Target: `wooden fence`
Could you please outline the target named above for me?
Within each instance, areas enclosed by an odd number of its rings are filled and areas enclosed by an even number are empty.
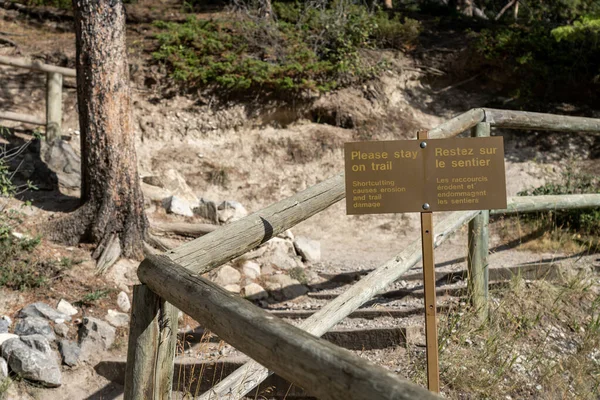
[[[374,270],[345,292],[326,305],[296,328],[281,321],[238,296],[231,294],[199,276],[253,249],[284,231],[344,198],[344,176],[340,174],[244,218],[198,238],[160,256],[147,257],[137,270],[142,285],[135,286],[130,331],[125,384],[125,399],[169,399],[171,395],[177,324],[177,307],[200,322],[223,339],[255,360],[248,362],[203,395],[201,399],[239,399],[274,372],[323,399],[428,399],[436,396],[318,338],[347,316],[400,277],[421,259],[421,240],[415,240],[395,257]],[[492,109],[473,109],[452,119],[429,131],[430,138],[452,137],[471,129],[471,136],[489,136],[491,127],[550,130],[572,132],[600,132],[600,120],[595,119]],[[474,305],[483,319],[487,317],[488,235],[489,211],[461,211],[452,213],[435,226],[435,247],[439,246],[454,232],[464,225],[469,224],[468,262],[470,271],[469,290]],[[600,194],[523,197],[509,198],[507,210],[494,210],[490,213],[515,213],[574,208],[600,207]]]
[[[23,68],[36,71],[45,72],[47,76],[46,97],[46,120],[41,118],[29,115],[0,110],[0,119],[5,119],[37,125],[46,125],[46,140],[49,142],[61,137],[62,121],[62,98],[63,76],[72,77],[76,77],[76,70],[45,64],[40,62],[4,56],[0,56],[0,64],[19,68]]]

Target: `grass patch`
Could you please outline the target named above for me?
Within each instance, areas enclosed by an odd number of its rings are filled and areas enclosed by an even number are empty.
[[[440,359],[443,390],[451,398],[485,398],[492,399],[519,398],[563,398],[596,399],[600,385],[600,315],[599,311],[600,299],[597,277],[582,273],[559,282],[536,281],[530,282],[515,276],[507,289],[491,292],[490,321],[482,326],[470,308],[465,305],[440,318]]]
[[[588,209],[556,210],[522,215],[520,219],[535,229],[544,233],[542,237],[546,240],[548,246],[562,248],[570,242],[574,242],[576,246],[592,249],[598,249],[600,245],[600,208],[590,208]],[[518,195],[523,196],[550,195],[580,194],[591,193],[600,194],[600,178],[567,168],[558,182],[551,182],[536,188],[519,192]]]
[[[0,215],[0,287],[5,287],[17,290],[22,290],[41,287],[47,285],[51,280],[60,276],[62,272],[70,267],[70,265],[59,262],[48,260],[40,255],[36,250],[40,242],[40,237],[31,238],[23,237],[17,237],[13,232],[13,227],[22,222],[18,213],[12,210],[8,212]]]
[[[74,305],[79,307],[86,306],[92,306],[98,301],[102,299],[107,297],[112,291],[112,289],[99,289],[91,292],[87,293],[79,300],[73,303]]]

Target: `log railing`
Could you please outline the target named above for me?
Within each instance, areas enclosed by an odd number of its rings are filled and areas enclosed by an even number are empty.
[[[76,70],[45,64],[40,62],[4,56],[0,56],[0,65],[5,65],[13,67],[22,68],[46,73],[47,77],[46,98],[46,120],[33,116],[0,110],[0,119],[5,119],[37,125],[46,125],[46,140],[50,142],[61,136],[62,124],[62,96],[63,76],[72,77],[76,76]]]
[[[248,302],[197,276],[219,266],[255,248],[280,233],[344,198],[344,176],[340,174],[291,197],[188,243],[161,256],[148,257],[140,266],[138,275],[142,284],[135,288],[130,331],[125,390],[125,399],[168,399],[171,395],[177,325],[176,310],[170,303],[197,319],[223,339],[256,360],[247,363],[203,395],[201,399],[239,399],[254,388],[273,371],[306,389],[320,398],[376,399],[401,398],[433,398],[431,394],[316,338],[324,333],[401,276],[421,259],[420,240],[416,240],[395,257],[373,271],[309,318],[298,329],[287,325]],[[587,118],[489,109],[472,109],[429,131],[431,138],[450,137],[471,129],[471,136],[488,136],[491,127],[554,130],[577,132],[600,132],[600,120]],[[465,211],[452,213],[434,227],[436,248],[462,226],[469,223],[469,289],[473,304],[483,319],[487,314],[487,297],[488,211]],[[600,207],[600,195],[537,196],[509,198],[507,210],[492,210],[490,214],[505,213],[519,213],[570,208]]]

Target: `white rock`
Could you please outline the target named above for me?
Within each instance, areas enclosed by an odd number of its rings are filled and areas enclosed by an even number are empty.
[[[189,205],[191,209],[199,206],[200,202],[198,198],[187,184],[184,177],[175,169],[170,169],[165,171],[161,179],[164,185],[164,188],[169,191],[174,195],[180,198],[185,200]]]
[[[230,292],[235,293],[240,293],[241,289],[239,285],[237,284],[232,284],[224,286],[224,289]]]
[[[109,309],[105,318],[107,322],[109,322],[112,326],[117,327],[124,327],[129,325],[129,321],[130,319],[129,315],[124,313]]]
[[[319,262],[321,258],[321,247],[319,241],[312,240],[305,237],[297,237],[293,243],[296,250],[303,260],[309,262]]]
[[[122,291],[118,294],[117,299],[117,304],[120,310],[126,313],[130,311],[131,307],[131,304],[127,294],[123,291]]]
[[[188,217],[193,217],[194,215],[190,203],[184,199],[180,197],[176,196],[172,196],[167,200],[168,204],[166,208],[168,212],[173,214],[180,215]]]
[[[257,279],[261,274],[261,268],[259,264],[255,262],[251,261],[245,261],[242,265],[242,271],[246,277],[250,278],[251,279]]]
[[[9,333],[3,333],[1,334],[0,335],[0,346],[6,341],[14,338],[18,338],[19,336],[15,334]]]
[[[264,299],[268,297],[268,294],[263,287],[255,283],[250,283],[244,287],[244,294],[246,298],[253,300],[257,300]]]
[[[5,315],[1,317],[1,319],[6,321],[8,324],[8,326],[11,326],[13,321],[12,320],[9,316],[7,316]]]
[[[141,182],[141,188],[145,199],[153,201],[163,202],[163,201],[173,195],[168,190]]]
[[[7,363],[5,359],[0,357],[0,382],[8,377],[8,367]]]
[[[223,223],[227,222],[231,222],[242,218],[248,215],[247,211],[242,204],[236,201],[224,201],[217,207],[219,221]]]
[[[57,310],[62,313],[67,315],[70,316],[76,315],[79,311],[74,307],[67,301],[63,299],[61,299],[58,304],[57,306]]]
[[[225,265],[220,268],[217,273],[213,281],[218,285],[225,287],[225,286],[234,284],[238,284],[241,278],[241,273],[234,268],[228,265]]]

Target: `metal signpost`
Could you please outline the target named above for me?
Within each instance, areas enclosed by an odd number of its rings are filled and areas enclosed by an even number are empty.
[[[430,391],[439,392],[439,373],[435,283],[433,211],[505,209],[507,205],[505,175],[503,137],[428,139],[428,131],[419,131],[417,140],[378,141],[345,143],[345,174],[347,215],[413,212],[421,212],[421,229],[425,302],[425,319],[428,387]]]

